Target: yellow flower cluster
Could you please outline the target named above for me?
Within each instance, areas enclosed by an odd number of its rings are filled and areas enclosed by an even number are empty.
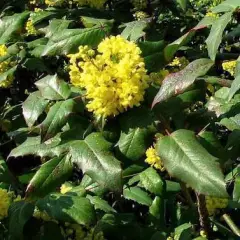
[[[228,199],[223,198],[219,198],[215,197],[206,196],[206,205],[209,215],[213,215],[215,213],[216,209],[222,209],[227,207],[228,203]]]
[[[173,67],[178,67],[180,70],[186,67],[189,63],[189,61],[184,57],[175,57],[172,62],[168,64],[168,66]]]
[[[135,19],[139,21],[148,17],[150,16],[145,12],[141,11],[136,11],[138,12],[134,13],[134,15],[133,15]]]
[[[97,49],[98,53],[86,46],[80,46],[78,53],[69,55],[70,59],[70,78],[73,85],[82,88],[86,90],[86,99],[88,100],[87,109],[96,115],[106,117],[111,116],[115,116],[124,111],[135,106],[139,106],[140,102],[144,100],[144,96],[145,90],[148,86],[149,77],[147,75],[143,58],[140,56],[141,52],[135,43],[126,40],[120,36],[113,36],[108,38],[107,38],[100,43]]]
[[[27,34],[28,35],[36,35],[34,36],[38,35],[39,32],[38,31],[35,27],[31,19],[28,19],[28,20],[25,27]]]
[[[208,17],[211,17],[216,19],[220,17],[219,16],[217,13],[214,13],[210,11],[206,13],[207,18]]]
[[[83,6],[87,5],[91,7],[99,9],[103,8],[103,7],[107,0],[72,0],[76,3],[77,3],[78,6]]]
[[[41,211],[37,208],[36,207],[33,214],[33,218],[34,217],[40,220],[47,221],[53,221],[53,219],[45,212]]]
[[[131,0],[132,5],[133,3],[134,8],[138,9],[139,10],[146,9],[147,7],[147,0]]]
[[[8,210],[11,203],[11,197],[8,193],[7,190],[3,189],[0,188],[0,220],[1,220],[7,217],[8,215]]]
[[[0,88],[6,88],[10,87],[10,86],[12,83],[14,79],[13,76],[7,76],[7,78],[2,81],[0,81]],[[11,66],[11,62],[7,60],[6,60],[2,62],[0,62],[0,75],[7,71],[8,71]],[[7,47],[4,45],[0,45],[0,57],[3,57],[7,55]]]
[[[63,0],[45,0],[45,4],[49,6],[56,7],[54,6],[59,6],[63,5],[65,1]]]
[[[233,75],[234,77],[237,62],[235,60],[233,61],[226,61],[222,63],[222,66],[223,70],[224,70],[230,73],[232,77]]]
[[[162,81],[166,78],[165,77],[169,75],[171,73],[168,70],[164,69],[163,69],[158,72],[152,72],[150,75],[150,81],[155,84],[157,85],[161,85]]]
[[[69,184],[65,184],[67,183],[63,184],[62,184],[60,188],[61,195],[62,194],[64,194],[68,192],[72,189],[72,186]]]
[[[144,161],[157,169],[161,170],[159,171],[164,171],[165,169],[163,165],[163,163],[159,156],[158,155],[155,148],[153,147],[151,147],[147,149],[146,154],[147,159]]]

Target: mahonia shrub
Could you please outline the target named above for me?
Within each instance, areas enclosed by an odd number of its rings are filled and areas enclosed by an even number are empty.
[[[181,1],[137,0],[2,0],[0,4],[0,224],[0,240],[49,240],[136,240],[170,240],[239,239],[240,177],[239,159],[240,153],[240,57],[239,34],[240,0],[187,0]]]

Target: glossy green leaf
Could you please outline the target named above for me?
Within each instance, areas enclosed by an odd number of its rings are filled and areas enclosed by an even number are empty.
[[[87,195],[87,197],[90,201],[93,206],[94,206],[95,210],[99,209],[100,210],[101,210],[107,213],[116,212],[108,203],[108,202],[104,200],[97,196],[95,196]]]
[[[58,136],[54,138],[43,143],[41,143],[41,139],[38,135],[37,137],[30,137],[24,142],[16,148],[15,148],[10,152],[9,157],[16,157],[30,155],[34,155],[42,157],[48,156],[49,157],[59,156],[64,153],[69,151],[70,146],[76,142],[77,141],[61,141],[61,138]]]
[[[22,240],[24,239],[23,232],[24,227],[27,221],[32,217],[34,210],[34,205],[28,202],[24,201],[20,201],[12,203],[9,209],[9,229],[10,239],[17,240]]]
[[[31,93],[25,101],[22,106],[23,110],[23,114],[26,122],[29,127],[31,127],[34,125],[38,118],[43,112],[48,104],[49,101],[44,99],[41,95],[39,91],[37,91],[32,93]]]
[[[74,100],[70,99],[65,101],[60,101],[54,104],[50,109],[46,118],[40,125],[41,133],[43,137],[44,140],[50,139],[52,137],[56,135],[67,122],[69,116],[73,111],[74,106],[75,104]]]
[[[178,95],[182,93],[193,84],[197,77],[199,77],[205,75],[209,70],[212,67],[213,63],[211,60],[207,59],[197,59],[189,64],[188,66],[181,71],[176,73],[173,73],[167,76],[164,80],[159,91],[155,97],[152,106],[160,102],[162,102],[170,98],[170,97]]]
[[[7,165],[5,161],[1,155],[0,156],[0,182],[9,183],[13,182],[12,181],[12,179]]]
[[[88,226],[94,223],[95,221],[95,214],[94,209],[92,205],[89,200],[83,197],[65,195],[56,193],[55,194],[51,194],[42,199],[38,200],[37,204],[36,204],[40,211],[46,211],[50,217],[51,217],[56,220],[66,222],[75,222],[79,224]]]
[[[127,199],[132,200],[138,203],[143,205],[150,206],[152,204],[152,200],[150,196],[149,196],[147,192],[143,191],[141,188],[137,187],[129,187],[131,188],[126,187],[123,191],[123,196]]]
[[[156,194],[154,195],[162,196],[162,195],[164,188],[164,183],[161,178],[160,176],[154,168],[151,167],[147,169],[139,174],[140,181],[143,187],[150,192]]]
[[[234,117],[226,118],[222,119],[220,122],[220,124],[226,127],[231,131],[238,130],[240,130],[240,114],[235,115]]]
[[[216,56],[217,52],[222,40],[223,32],[226,27],[230,21],[232,17],[232,12],[228,13],[225,13],[223,16],[219,17],[219,19],[213,23],[210,34],[206,40],[206,42],[208,50],[208,54],[210,58],[214,61]]]
[[[139,160],[144,156],[147,149],[151,144],[153,135],[156,130],[152,127],[154,120],[152,113],[149,109],[143,108],[139,108],[128,112],[120,118],[120,123],[122,131],[121,132],[120,138],[117,144],[117,148],[124,157],[130,160],[135,161]]]
[[[177,2],[180,6],[182,9],[183,10],[185,11],[187,7],[188,0],[177,0]]]
[[[234,80],[231,85],[231,87],[229,91],[228,101],[230,101],[232,99],[236,92],[240,90],[240,75],[238,75]]]
[[[65,55],[76,52],[79,46],[82,45],[88,45],[93,47],[97,46],[100,41],[104,38],[109,31],[110,30],[109,26],[105,25],[103,26],[98,26],[90,28],[82,29],[66,29],[62,31],[58,32],[57,32],[52,36],[50,38],[42,53],[42,56],[46,56]]]
[[[160,139],[157,144],[157,151],[163,162],[165,167],[171,176],[175,177],[187,184],[191,187],[196,191],[203,194],[218,197],[227,197],[226,187],[225,185],[223,173],[222,173],[217,159],[208,153],[197,140],[195,134],[191,131],[182,129],[175,132],[170,135]]]
[[[145,35],[145,32],[143,30],[147,27],[147,23],[144,21],[134,21],[132,22],[127,23],[123,26],[125,26],[125,29],[122,31],[121,36],[128,40],[133,41],[137,41],[137,40]]]
[[[27,187],[26,192],[28,195],[42,197],[53,191],[70,177],[72,173],[73,167],[70,160],[70,156],[68,154],[67,156],[54,158],[43,164],[33,177]]]
[[[240,198],[240,178],[238,175],[235,180],[233,194],[233,200],[239,202]]]
[[[202,29],[206,27],[205,25],[201,25],[193,28],[181,37],[173,42],[167,45],[164,50],[164,55],[167,62],[171,61],[171,60],[174,56],[176,52],[177,52],[179,48],[187,44],[192,38],[195,34],[195,32]]]
[[[109,189],[116,191],[121,191],[121,169],[120,162],[115,158],[113,154],[110,150],[112,145],[104,139],[100,133],[93,133],[87,136],[85,140],[77,142],[71,146],[70,153],[72,156],[72,162],[76,164],[83,172],[91,177],[93,181],[95,181],[102,186]]]
[[[35,83],[35,84],[38,88],[41,94],[45,99],[54,100],[61,100],[66,99],[70,96],[71,92],[69,85],[63,80],[61,79],[56,75],[48,75]]]
[[[228,0],[224,1],[215,7],[210,10],[215,13],[226,12],[234,11],[237,7],[240,7],[240,4],[238,0]]]
[[[19,37],[19,34],[16,32],[20,32],[23,27],[25,22],[29,15],[29,12],[24,12],[20,13],[17,13],[11,16],[7,16],[0,20],[0,44],[4,44],[6,43],[15,37]]]

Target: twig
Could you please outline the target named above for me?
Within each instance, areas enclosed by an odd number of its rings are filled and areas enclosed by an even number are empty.
[[[200,226],[205,232],[208,237],[211,229],[208,217],[208,212],[206,207],[205,196],[198,193],[196,193],[197,203],[198,207],[199,219]]]
[[[228,214],[223,214],[222,219],[223,217],[223,219],[227,224],[233,232],[235,234],[238,236],[240,236],[240,230],[236,225]]]

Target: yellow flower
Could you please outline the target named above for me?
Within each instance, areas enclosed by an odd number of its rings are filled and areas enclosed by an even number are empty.
[[[60,191],[63,195],[64,194],[68,192],[72,189],[72,186],[69,184],[65,184],[67,183],[63,184],[62,184],[60,188]]]
[[[232,77],[233,75],[234,77],[236,65],[237,64],[236,60],[232,61],[226,61],[222,63],[222,67],[223,69],[224,70],[230,73]]]
[[[146,162],[152,166],[156,167],[154,168],[161,170],[159,171],[164,171],[165,169],[163,165],[162,161],[158,155],[155,148],[153,147],[151,147],[147,149],[146,153],[146,157],[147,157],[145,161]]]
[[[63,5],[64,1],[65,0],[45,0],[45,4],[49,6],[56,7],[54,6],[59,6]]]
[[[27,35],[38,35],[39,32],[37,30],[33,24],[32,20],[30,19],[29,19],[26,24],[25,28],[27,32]]]
[[[0,57],[2,57],[6,55],[7,53],[7,47],[4,45],[0,45]]]
[[[137,12],[132,16],[136,17],[134,18],[139,21],[148,17],[150,16],[146,13],[142,11],[139,11]]]
[[[189,63],[189,61],[184,57],[175,57],[172,62],[167,65],[173,67],[179,67],[177,68],[182,69],[186,67]]]
[[[147,76],[143,58],[140,56],[141,52],[135,43],[126,40],[120,36],[113,36],[108,38],[107,38],[100,43],[96,52],[91,49],[87,46],[80,46],[78,53],[69,55],[70,59],[70,78],[73,85],[80,87],[86,90],[86,98],[88,101],[87,107],[89,111],[93,112],[98,116],[108,117],[109,116],[115,116],[124,111],[135,106],[139,106],[144,99],[145,90],[148,86],[149,77]]]
[[[213,215],[216,211],[218,209],[223,209],[227,207],[228,203],[228,199],[224,198],[220,198],[214,197],[206,196],[206,207],[208,211],[209,215]]]
[[[150,74],[150,81],[155,84],[157,85],[161,85],[162,81],[166,78],[165,77],[169,75],[171,73],[167,70],[165,69],[163,69],[158,72],[154,72]]]
[[[0,62],[0,75],[4,73],[10,69],[11,67],[11,62],[7,60]],[[7,76],[5,80],[0,81],[0,88],[6,88],[10,87],[10,86],[12,83],[14,79],[14,77],[9,75],[10,76]],[[0,57],[3,57],[7,55],[7,47],[4,45],[0,45]]]
[[[75,238],[76,240],[80,240],[84,239],[84,238],[86,234],[81,225],[75,224],[71,224],[70,227],[75,230]]]
[[[203,230],[200,231],[200,236],[205,237],[203,238],[207,238],[207,235],[205,231]]]
[[[147,0],[131,0],[132,5],[133,3],[134,8],[138,9],[139,10],[146,9],[147,7]]]
[[[7,190],[3,189],[0,188],[0,220],[1,220],[7,217],[8,215],[8,210],[11,203],[11,198],[8,193]]]
[[[220,17],[219,16],[217,13],[214,13],[210,11],[211,12],[207,12],[206,15],[207,17],[211,17],[216,19]]]
[[[42,12],[44,10],[40,8],[34,8],[34,12],[38,13],[36,12]]]
[[[103,8],[103,7],[107,0],[72,0],[77,3],[78,6],[82,6],[89,5],[91,7],[99,9]]]
[[[41,211],[37,208],[34,209],[33,217],[34,217],[40,220],[47,221],[53,221],[53,220],[45,211],[43,212]]]

